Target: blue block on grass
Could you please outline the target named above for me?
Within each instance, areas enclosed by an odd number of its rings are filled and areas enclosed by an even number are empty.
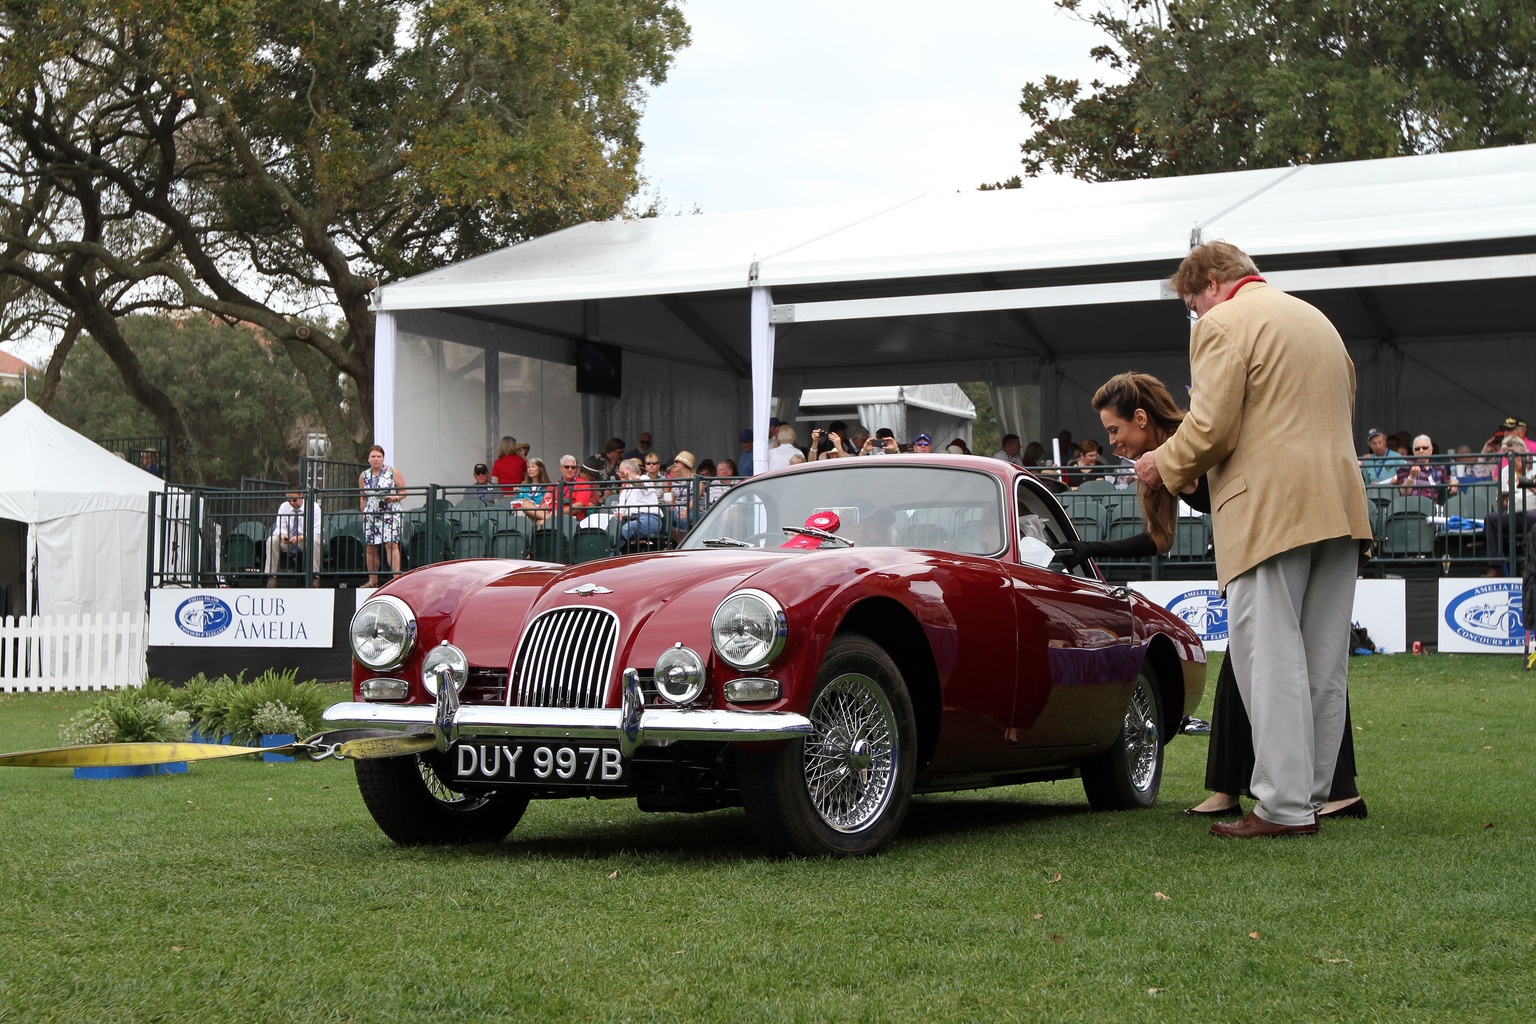
[[[188,761],[180,761],[145,765],[121,766],[86,766],[73,768],[74,779],[108,779],[138,777],[162,774],[182,774],[188,771]]]
[[[296,738],[294,734],[263,734],[260,741],[260,747],[280,747],[294,742]],[[293,762],[295,758],[289,755],[270,753],[266,753],[262,755],[264,762]]]

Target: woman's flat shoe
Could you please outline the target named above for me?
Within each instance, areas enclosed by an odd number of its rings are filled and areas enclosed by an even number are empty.
[[[1346,818],[1365,819],[1369,816],[1366,804],[1363,798],[1328,812],[1319,813],[1319,818]]]
[[[1194,808],[1187,808],[1182,813],[1189,816],[1206,817],[1226,817],[1241,818],[1243,814],[1239,803],[1228,807],[1212,810],[1201,810]]]

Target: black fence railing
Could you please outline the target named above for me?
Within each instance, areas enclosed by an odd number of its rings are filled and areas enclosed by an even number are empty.
[[[672,549],[735,478],[531,484],[516,488],[431,485],[407,488],[399,502],[367,502],[356,485],[356,473],[347,488],[301,488],[303,504],[295,511],[288,501],[288,487],[223,489],[173,487],[151,497],[149,586],[287,585],[362,586],[389,580],[397,557],[400,571],[453,559],[484,557],[526,558],[570,565],[622,553]],[[308,536],[308,542],[285,538]]]
[[[286,541],[276,532],[280,508],[287,509],[288,486],[258,487],[254,480],[241,490],[175,487],[153,496],[148,574],[151,586],[288,585],[358,586],[392,577],[392,543],[402,570],[457,558],[510,557],[573,564],[616,554],[674,548],[714,501],[740,478],[526,484],[518,487],[434,484],[406,489],[402,500],[369,508],[357,485],[360,464],[305,460],[310,479],[345,480],[336,487],[305,486],[297,525],[307,524],[308,543]],[[1429,459],[1420,474],[1396,474],[1367,486],[1375,545],[1365,576],[1440,576],[1519,575],[1524,556],[1526,495],[1536,493],[1536,483],[1502,457],[1450,457]],[[1067,487],[1045,470],[1040,477],[1059,486],[1058,498],[1083,538],[1117,540],[1142,532],[1140,491],[1129,468],[1108,467]],[[1181,514],[1172,551],[1150,559],[1098,561],[1113,581],[1211,578],[1215,573],[1211,516]]]
[[[125,459],[129,463],[167,480],[171,480],[170,469],[170,440],[168,435],[94,438],[93,442]]]
[[[1536,523],[1536,481],[1524,473],[1519,456],[1514,463],[1496,454],[1439,456],[1421,460],[1417,473],[1408,461],[1386,465],[1368,464],[1365,476],[1374,543],[1372,559],[1363,572],[1364,576],[1441,576],[1520,575],[1527,527]],[[1057,494],[1084,539],[1116,540],[1143,532],[1139,491],[1130,467],[1106,469],[1102,476]],[[1098,560],[1106,575],[1115,581],[1208,578],[1214,575],[1213,535],[1210,515],[1181,514],[1172,551],[1152,559]],[[1529,495],[1533,512],[1529,524],[1524,509]],[[1052,483],[1051,469],[1039,474]]]

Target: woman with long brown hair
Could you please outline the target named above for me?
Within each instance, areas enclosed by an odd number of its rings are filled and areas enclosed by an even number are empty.
[[[1133,371],[1116,375],[1099,388],[1092,400],[1117,455],[1133,460],[1165,443],[1177,430],[1185,416],[1162,381],[1150,375]],[[1238,794],[1247,788],[1254,764],[1251,725],[1236,685],[1230,655],[1223,660],[1213,700],[1211,744],[1208,754],[1206,786],[1212,795],[1184,813],[1204,817],[1242,816]],[[1136,558],[1169,551],[1176,535],[1179,498],[1160,487],[1140,491],[1140,502],[1146,533],[1119,541],[1087,543],[1074,540],[1062,554],[1062,562],[1070,569],[1091,557]],[[1322,816],[1366,818],[1366,805],[1356,789],[1352,731],[1346,703],[1346,725],[1331,789]],[[1192,508],[1209,513],[1209,493],[1205,476],[1183,498]]]

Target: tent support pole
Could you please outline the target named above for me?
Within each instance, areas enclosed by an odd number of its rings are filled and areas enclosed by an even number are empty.
[[[753,459],[754,473],[762,473],[767,467],[770,443],[768,434],[773,385],[775,346],[775,326],[770,322],[771,290],[766,287],[754,287],[751,291],[750,316],[751,320],[752,401]]]
[[[373,440],[388,452],[395,450],[393,442],[396,374],[396,322],[392,312],[379,311],[375,314]]]

